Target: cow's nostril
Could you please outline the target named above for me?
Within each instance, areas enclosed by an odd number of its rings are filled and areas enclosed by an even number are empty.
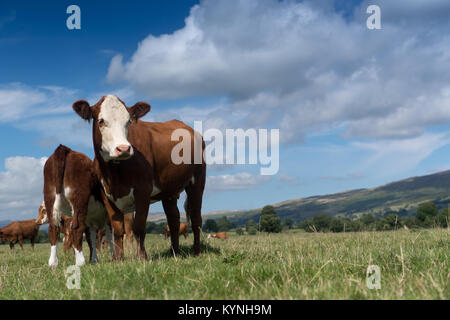
[[[120,154],[129,153],[130,153],[131,149],[131,146],[123,145],[121,145],[116,147],[116,153]]]

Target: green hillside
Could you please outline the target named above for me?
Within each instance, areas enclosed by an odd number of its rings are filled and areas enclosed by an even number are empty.
[[[425,201],[432,201],[436,203],[439,208],[446,207],[450,202],[450,171],[446,171],[424,176],[411,178],[392,183],[379,187],[371,189],[362,189],[347,191],[329,195],[309,197],[303,199],[299,198],[285,201],[280,203],[272,204],[275,208],[278,215],[283,219],[287,218],[297,221],[309,219],[320,213],[324,213],[331,216],[337,216],[356,217],[369,213],[376,215],[382,215],[388,212],[396,211],[398,214],[403,216],[416,214],[416,211],[419,204]],[[225,215],[231,220],[240,224],[244,223],[251,218],[257,219],[262,208],[252,210],[232,211],[227,211],[215,212],[205,215],[204,219],[212,218],[215,219]]]

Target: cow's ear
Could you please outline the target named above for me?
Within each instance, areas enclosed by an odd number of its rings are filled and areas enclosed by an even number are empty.
[[[147,114],[150,111],[151,107],[148,103],[144,102],[137,102],[135,105],[128,109],[130,114],[131,118],[136,121],[140,118]]]
[[[75,102],[74,102],[72,106],[74,111],[83,119],[89,121],[92,117],[92,110],[88,102],[84,100],[79,100]]]

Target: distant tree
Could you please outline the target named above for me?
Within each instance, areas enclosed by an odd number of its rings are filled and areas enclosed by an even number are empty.
[[[388,225],[388,229],[391,230],[398,229],[401,225],[401,223],[397,214],[388,214],[384,219],[385,221]]]
[[[150,233],[148,234],[152,233],[153,230],[157,227],[156,223],[152,222],[147,222],[146,225],[146,233]]]
[[[230,223],[225,215],[224,217],[223,215],[222,219],[221,217],[217,223],[218,231],[220,231],[224,232],[229,230],[230,228]]]
[[[331,217],[326,215],[327,214],[318,214],[312,219],[312,223],[318,232],[325,232],[330,230],[330,224],[332,220],[332,218]]]
[[[239,235],[243,235],[244,233],[244,231],[242,227],[240,227],[236,229],[236,234]]]
[[[360,219],[362,223],[366,226],[368,226],[374,223],[375,223],[376,220],[372,213],[368,213],[370,214],[363,215]]]
[[[37,243],[44,243],[48,242],[49,239],[48,234],[47,232],[43,230],[39,230],[36,240]]]
[[[432,202],[430,201],[428,202],[423,203],[418,207],[417,212],[417,219],[425,226],[432,226],[430,225],[432,222],[434,217],[436,217],[439,213],[437,206]]]
[[[237,222],[229,222],[229,229],[233,229],[237,228]]]
[[[247,233],[250,235],[255,235],[257,234],[257,230],[255,226],[251,226],[247,229]]]
[[[256,231],[255,222],[253,219],[251,219],[247,221],[246,226],[246,231],[248,232],[251,227],[255,228]]]
[[[273,206],[265,206],[262,210],[260,218],[260,225],[261,231],[263,231],[271,233],[277,233],[281,232],[282,228],[281,223],[281,219],[276,213]]]
[[[447,228],[450,218],[450,212],[449,208],[444,208],[440,213],[438,217],[438,222],[439,226],[443,228]]]
[[[288,218],[288,220],[287,218],[284,222],[284,224],[288,229],[292,229],[294,225],[294,224],[293,220]]]
[[[344,228],[344,221],[339,218],[335,218],[331,220],[330,225],[329,227],[332,232],[342,232]]]
[[[274,206],[268,205],[264,207],[263,208],[261,212],[261,215],[270,214],[276,214],[275,208],[273,207]]]
[[[166,231],[165,230],[167,223],[165,222],[161,222],[157,224],[156,223],[153,229],[151,231],[152,234],[162,234]]]
[[[314,232],[314,228],[311,226],[313,225],[312,220],[302,220],[304,221],[300,221],[297,226],[298,226],[298,228],[305,230],[307,232]]]
[[[204,224],[203,229],[206,232],[218,232],[219,230],[216,221],[212,219],[207,219]]]

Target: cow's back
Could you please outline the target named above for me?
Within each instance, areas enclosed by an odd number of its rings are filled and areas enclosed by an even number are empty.
[[[64,146],[60,145],[48,159],[44,166],[44,199],[55,199],[59,193],[61,196],[61,206],[60,210],[65,214],[71,216],[72,212],[71,205],[65,200],[69,200],[73,203],[81,194],[86,195],[90,194],[96,183],[96,180],[93,169],[92,162],[87,156],[82,153],[74,151]]]

